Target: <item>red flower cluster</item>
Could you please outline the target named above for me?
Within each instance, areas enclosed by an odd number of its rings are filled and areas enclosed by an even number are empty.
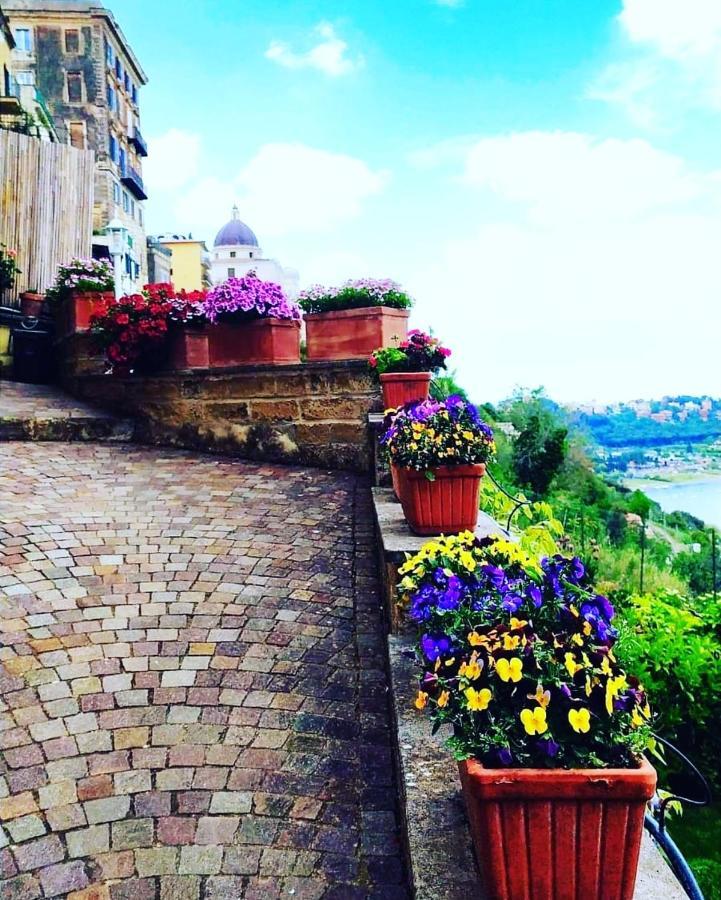
[[[174,323],[198,326],[204,322],[203,303],[206,293],[202,291],[187,292],[183,290],[176,292],[172,284],[168,283],[145,284],[142,294],[129,295],[102,304],[92,317],[92,329],[104,347],[108,362],[113,372],[123,375],[131,370],[146,357],[153,357],[166,338],[169,326]]]

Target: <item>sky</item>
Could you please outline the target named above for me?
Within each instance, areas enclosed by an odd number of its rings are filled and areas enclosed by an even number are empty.
[[[148,230],[190,233],[211,243],[235,202],[266,254],[299,271],[302,286],[365,276],[395,278],[416,298],[411,324],[432,329],[451,349],[456,376],[475,400],[496,402],[519,387],[543,386],[556,401],[609,401],[683,393],[721,395],[721,2],[712,0],[364,0],[291,2],[240,0],[108,0],[150,80],[140,93],[141,127],[150,147],[145,166]]]

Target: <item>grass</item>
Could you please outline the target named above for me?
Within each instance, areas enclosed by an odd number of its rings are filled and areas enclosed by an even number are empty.
[[[721,900],[721,839],[721,809],[715,804],[705,808],[686,808],[682,816],[673,816],[669,821],[669,831],[673,839],[682,851],[695,874],[706,900]]]

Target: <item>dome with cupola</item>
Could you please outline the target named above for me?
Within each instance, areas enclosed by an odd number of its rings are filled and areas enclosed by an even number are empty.
[[[214,247],[227,246],[251,246],[258,247],[258,240],[251,228],[239,219],[239,211],[237,206],[233,206],[232,213],[232,217],[218,232],[214,241]]]

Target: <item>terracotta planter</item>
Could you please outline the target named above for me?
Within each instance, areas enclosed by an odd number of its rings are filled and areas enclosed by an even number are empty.
[[[38,317],[42,314],[44,299],[44,295],[36,292],[24,292],[20,294],[20,308],[23,316]]]
[[[431,379],[431,372],[401,372],[399,373],[387,373],[380,375],[383,397],[384,409],[395,409],[406,403],[423,401],[428,399]]]
[[[474,845],[489,900],[631,900],[634,890],[646,802],[654,793],[657,773],[645,759],[638,769],[549,770],[545,769],[487,769],[473,759],[459,763],[461,781]]]
[[[400,501],[400,488],[399,467],[395,463],[391,463],[390,466],[391,477],[393,490],[397,499]]]
[[[376,349],[393,344],[395,339],[402,341],[406,338],[409,311],[385,307],[364,308],[334,311],[325,313],[305,314],[307,355],[309,361],[367,358]]]
[[[169,355],[167,366],[172,370],[180,370],[196,368],[208,368],[210,365],[208,327],[188,327],[181,325],[171,325],[168,335]]]
[[[113,300],[115,295],[112,291],[104,292],[84,292],[76,291],[61,303],[58,313],[58,336],[68,336],[74,334],[90,331],[91,317],[98,307]]]
[[[209,362],[211,367],[226,367],[253,364],[288,364],[300,362],[300,324],[299,320],[268,318],[242,322],[221,322],[208,327]]]
[[[398,468],[399,498],[402,504],[405,517],[411,530],[418,535],[456,534],[467,530],[474,531],[478,520],[480,482],[486,470],[485,464],[463,465],[438,467],[432,470],[435,477],[431,482],[423,472],[403,467]]]

